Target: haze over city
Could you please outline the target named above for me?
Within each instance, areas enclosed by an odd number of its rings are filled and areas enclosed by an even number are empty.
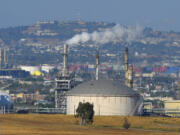
[[[1,21],[0,26],[1,28],[15,26],[24,25],[28,25],[32,24],[37,21],[58,20],[76,20],[79,18],[85,21],[101,21],[114,22],[126,25],[134,25],[139,24],[146,27],[150,27],[154,28],[158,30],[165,30],[169,31],[171,30],[176,31],[180,31],[180,20],[179,16],[180,8],[179,9],[180,1],[178,0],[148,0],[150,1],[138,0],[133,1],[131,0],[91,0],[87,1],[83,0],[33,0],[26,1],[22,0],[18,0],[14,1],[10,0],[1,0],[0,9],[0,17]]]

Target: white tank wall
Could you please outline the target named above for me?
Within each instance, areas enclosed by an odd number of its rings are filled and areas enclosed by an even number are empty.
[[[138,107],[140,103],[140,98],[138,97],[94,97],[76,96],[67,96],[67,114],[72,114],[74,115],[78,106],[79,102],[86,102],[93,103],[94,105],[94,107],[95,115],[125,115],[123,116],[132,115],[136,115]]]

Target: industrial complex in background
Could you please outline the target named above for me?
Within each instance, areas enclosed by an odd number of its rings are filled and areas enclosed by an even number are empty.
[[[15,79],[16,80],[18,79],[19,84],[26,84],[33,85],[33,82],[29,81],[22,81],[22,79],[33,76],[36,78],[41,77],[47,80],[42,82],[45,85],[53,83],[54,87],[50,89],[52,94],[54,97],[53,102],[53,106],[49,107],[38,107],[39,104],[46,106],[49,102],[45,100],[48,94],[42,94],[37,90],[34,91],[34,93],[27,93],[19,92],[13,93],[7,89],[1,90],[0,96],[1,94],[0,103],[1,113],[22,113],[26,112],[39,113],[58,113],[75,115],[79,102],[88,102],[93,104],[94,106],[95,115],[121,115],[125,116],[136,115],[171,116],[176,117],[180,117],[180,100],[176,100],[172,97],[152,96],[150,94],[150,88],[153,84],[153,78],[158,75],[155,72],[142,74],[135,69],[132,64],[129,64],[129,54],[127,46],[124,52],[124,66],[120,72],[116,72],[117,75],[121,75],[119,79],[108,78],[104,73],[113,70],[113,68],[104,69],[103,65],[100,61],[100,53],[97,51],[95,55],[95,64],[91,66],[79,65],[73,66],[68,63],[68,45],[64,44],[62,56],[63,56],[63,63],[58,71],[55,75],[53,80],[48,78],[48,74],[59,66],[53,65],[47,65],[31,66],[21,65],[17,67],[13,67],[8,65],[7,58],[7,48],[0,49],[0,59],[1,63],[0,76],[2,81]],[[86,72],[91,74],[91,79],[86,81],[76,75],[82,72]],[[30,102],[35,101],[33,106],[23,106],[15,107],[15,103],[19,101],[23,103],[32,103]],[[152,93],[165,92],[170,92],[167,90],[161,90],[161,85],[160,83],[155,86],[156,90],[151,91]],[[143,77],[147,81],[147,85],[143,83]],[[172,82],[172,87],[175,87],[176,82]],[[146,91],[142,92],[144,87],[145,85]],[[176,85],[179,88],[180,86]],[[149,83],[149,79],[151,82]]]
[[[137,92],[133,91],[132,69],[131,65],[129,69],[128,60],[128,51],[126,48],[125,67],[126,65],[125,74],[125,82],[124,82],[109,80],[103,78],[99,78],[99,53],[96,54],[95,76],[95,80],[93,80],[80,84],[77,86],[75,86],[74,81],[74,79],[69,72],[67,68],[67,58],[68,54],[67,49],[67,45],[64,45],[63,61],[64,65],[62,73],[57,76],[56,83],[55,98],[56,108],[62,109],[62,113],[70,114],[74,114],[75,115],[76,110],[78,106],[79,102],[88,102],[93,104],[94,106],[95,115],[138,115],[143,112],[142,111],[142,106],[143,102],[142,98]]]
[[[88,102],[93,104],[94,106],[95,115],[123,115],[127,116],[134,115],[153,115],[166,116],[164,115],[171,116],[178,116],[180,103],[179,100],[175,100],[166,98],[166,100],[161,100],[164,98],[157,98],[158,100],[163,101],[164,107],[157,108],[153,109],[152,101],[147,102],[145,96],[137,90],[135,92],[133,89],[133,80],[134,76],[133,71],[133,66],[129,65],[128,58],[128,48],[125,49],[124,76],[121,81],[103,78],[99,78],[99,52],[96,53],[95,58],[95,67],[94,80],[92,80],[82,83],[77,86],[75,84],[74,78],[68,70],[67,65],[67,58],[68,56],[67,45],[64,45],[63,62],[64,66],[62,72],[58,74],[56,81],[55,100],[55,107],[59,109],[61,113],[69,114],[73,114],[75,115],[79,102]],[[154,97],[152,100],[156,100]]]
[[[97,30],[99,35],[103,30],[111,30],[112,33],[115,28],[122,28],[118,25],[109,23],[87,22],[62,22],[54,21],[50,22],[39,22],[26,28],[22,28],[21,34],[19,39],[14,38],[10,42],[5,37],[0,40],[0,107],[1,113],[26,113],[30,112],[35,113],[53,113],[74,114],[79,102],[89,102],[94,104],[95,115],[130,115],[167,116],[180,117],[180,69],[179,65],[180,60],[178,48],[180,47],[178,37],[178,33],[173,32],[169,33],[165,32],[159,32],[152,29],[144,29],[143,34],[146,36],[142,39],[135,39],[131,44],[127,44],[121,36],[107,44],[103,44],[97,51],[97,44],[90,41],[71,46],[65,41],[74,35],[79,34],[78,38],[82,36],[81,32],[92,32],[87,34],[88,36]],[[15,28],[15,31],[20,31]],[[0,31],[2,36],[3,31]],[[11,32],[6,33],[11,35]],[[91,30],[90,26],[93,26]],[[95,41],[98,43],[101,41]]]
[[[116,72],[116,74],[120,75],[120,79],[107,78],[104,72],[109,72],[101,67],[100,56],[99,50],[96,52],[94,62],[95,60],[95,65],[89,66],[78,65],[73,68],[68,62],[68,45],[64,44],[62,56],[63,56],[63,61],[62,68],[58,70],[55,75],[53,80],[47,78],[47,74],[58,67],[54,65],[49,65],[31,66],[21,65],[17,67],[12,67],[8,65],[6,48],[0,50],[0,59],[1,63],[0,76],[2,81],[14,79],[16,80],[18,79],[19,84],[28,84],[33,85],[32,81],[22,81],[22,78],[26,78],[32,76],[36,78],[40,77],[42,78],[46,77],[46,81],[43,81],[44,86],[45,85],[53,83],[54,86],[50,89],[52,94],[54,97],[53,102],[53,106],[44,108],[37,106],[40,104],[44,106],[50,102],[45,100],[48,94],[42,94],[37,90],[33,93],[27,93],[19,92],[13,93],[5,89],[1,91],[0,96],[1,94],[0,103],[1,113],[14,113],[21,112],[44,113],[58,113],[75,115],[79,102],[88,102],[93,104],[94,106],[95,115],[121,115],[125,116],[136,115],[146,115],[167,116],[180,117],[180,100],[176,100],[170,97],[154,96],[150,96],[150,88],[153,84],[152,80],[156,74],[155,72],[152,76],[152,73],[141,74],[134,69],[132,64],[129,64],[129,54],[127,46],[124,52],[124,67],[120,72]],[[91,79],[84,81],[80,78],[75,75],[82,72],[91,73]],[[35,101],[33,106],[23,106],[15,107],[15,103],[19,101],[23,103],[32,103],[30,102]],[[151,79],[151,83],[144,84],[142,78],[148,81],[147,77]],[[157,91],[152,91],[152,93],[160,92],[170,92],[167,90],[155,90]],[[145,84],[146,91],[142,93],[142,89]],[[160,89],[161,85],[160,84],[155,86],[157,87],[155,88]],[[110,70],[114,70],[111,67]],[[76,72],[72,71],[76,69]]]

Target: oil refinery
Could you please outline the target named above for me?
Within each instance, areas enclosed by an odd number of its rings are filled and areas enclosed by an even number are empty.
[[[67,50],[67,46],[65,43],[64,47],[63,60],[64,65],[62,74],[59,74],[56,80],[55,101],[55,107],[61,109],[63,114],[64,113],[69,114],[73,114],[75,115],[76,110],[78,106],[79,102],[89,102],[93,104],[94,106],[95,115],[122,115],[126,116],[133,115],[142,115],[143,100],[142,96],[133,90],[133,67],[128,65],[128,48],[126,48],[125,57],[125,81],[123,82],[110,80],[106,80],[102,78],[99,78],[99,53],[97,53],[95,57],[96,65],[95,76],[95,80],[90,80],[92,81],[85,82],[77,86],[74,86],[73,82],[73,78],[68,71],[67,66],[67,58],[68,54]]]

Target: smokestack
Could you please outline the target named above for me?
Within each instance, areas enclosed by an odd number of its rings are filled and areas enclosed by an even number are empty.
[[[133,65],[130,65],[129,69],[128,73],[129,71],[128,75],[128,79],[129,87],[132,88],[133,88]]]
[[[7,49],[5,47],[4,49],[4,66],[8,65],[7,64],[7,51],[6,53]]]
[[[65,43],[64,45],[64,49],[63,56],[63,66],[64,64],[63,71],[63,76],[67,75],[68,72],[67,67],[67,63],[68,51],[68,47]]]
[[[128,60],[128,49],[126,46],[125,53],[125,83],[128,87],[133,88],[133,67],[131,64],[129,67],[128,63],[129,65]]]
[[[128,48],[126,46],[125,53],[125,72],[129,71],[128,70]]]
[[[130,65],[128,70],[129,71],[125,72],[125,82],[126,86],[131,87],[129,88],[133,88],[133,67],[134,66]]]
[[[96,59],[96,80],[99,80],[99,52],[97,52],[95,57]]]

